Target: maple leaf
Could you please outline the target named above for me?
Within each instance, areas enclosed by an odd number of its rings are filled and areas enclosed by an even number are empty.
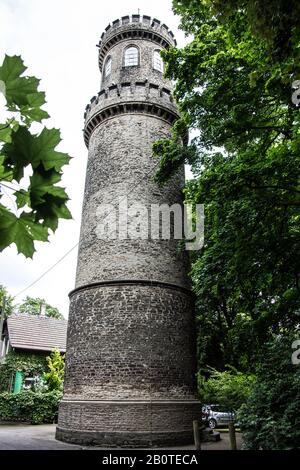
[[[0,204],[0,251],[15,243],[19,252],[28,257],[32,257],[35,250],[34,245],[35,240],[48,241],[49,229],[55,232],[59,219],[71,219],[72,215],[66,205],[69,198],[64,188],[56,185],[61,181],[63,166],[69,163],[70,156],[55,149],[61,140],[60,131],[56,129],[43,128],[39,134],[31,134],[30,127],[33,122],[40,122],[44,119],[49,117],[48,113],[41,108],[45,103],[45,93],[38,90],[39,80],[34,77],[23,76],[26,69],[20,56],[11,57],[6,55],[0,69],[0,81],[4,83],[7,110],[11,112],[17,112],[21,115],[19,120],[15,116],[8,119],[6,123],[0,125],[0,183],[11,182],[11,195],[15,200],[18,210],[26,208],[21,214],[15,214],[2,204]],[[26,188],[18,186],[26,172],[31,172],[30,183]]]
[[[5,55],[3,63],[0,67],[0,80],[4,82],[5,86],[5,95],[7,103],[7,107],[9,111],[19,111],[23,117],[24,121],[29,125],[32,121],[40,122],[44,119],[49,117],[48,113],[40,108],[45,104],[45,93],[37,89],[40,82],[36,77],[21,76],[27,69],[20,56],[11,56]]]
[[[1,250],[14,243],[18,249],[18,253],[22,253],[27,257],[32,257],[34,250],[34,240],[44,241],[48,240],[48,228],[34,222],[30,214],[23,212],[20,217],[18,217],[7,209],[0,205],[0,225],[1,229],[0,246],[0,250]]]

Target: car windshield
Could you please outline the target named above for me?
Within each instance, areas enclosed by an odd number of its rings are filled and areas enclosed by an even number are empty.
[[[211,408],[211,410],[217,412],[230,413],[230,410],[227,409],[221,406],[217,405],[212,405]]]

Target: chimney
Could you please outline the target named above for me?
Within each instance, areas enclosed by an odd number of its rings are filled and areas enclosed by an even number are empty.
[[[44,302],[40,304],[40,314],[39,312],[40,317],[45,317],[46,315],[46,305]]]

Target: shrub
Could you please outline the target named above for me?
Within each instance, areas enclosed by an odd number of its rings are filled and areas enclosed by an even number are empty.
[[[64,375],[64,369],[65,365],[64,358],[65,357],[60,354],[59,350],[56,349],[46,358],[47,362],[47,370],[44,374],[43,377],[50,391],[59,390],[57,391],[62,391],[63,387]]]
[[[292,343],[295,339],[294,335],[281,335],[267,343],[263,351],[257,370],[257,381],[246,404],[240,410],[238,418],[243,435],[245,448],[251,450],[261,449],[266,450],[300,449],[300,366],[292,364],[291,359],[292,351]]]
[[[0,394],[0,420],[5,421],[12,421],[29,422],[32,424],[53,423],[56,419],[58,411],[58,405],[62,395],[61,392],[56,391],[40,393],[42,392],[23,391],[17,394],[13,394],[6,392]]]
[[[255,382],[255,376],[252,374],[245,374],[236,370],[235,368],[227,366],[229,367],[226,371],[220,372],[214,369],[210,368],[210,377],[206,380],[202,375],[198,374],[198,388],[202,403],[214,403],[222,405],[228,408],[228,410],[236,411],[240,408],[242,404],[246,402],[253,386]]]

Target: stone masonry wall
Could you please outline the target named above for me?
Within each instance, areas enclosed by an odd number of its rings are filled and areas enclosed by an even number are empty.
[[[64,399],[158,399],[194,399],[195,381],[194,369],[195,363],[193,307],[191,295],[187,292],[158,284],[150,285],[139,283],[125,283],[121,285],[117,284],[104,285],[78,291],[71,295],[66,366],[68,372],[65,380]]]
[[[161,73],[153,68],[153,56],[155,50],[161,51],[162,48],[157,45],[150,42],[136,39],[134,40],[124,40],[119,42],[108,51],[104,60],[104,64],[108,57],[111,57],[112,61],[112,73],[107,77],[102,74],[101,88],[105,88],[113,83],[118,84],[118,83],[134,81],[136,80],[140,81],[147,80],[152,83],[160,84],[163,82],[164,86],[169,89],[172,87],[171,82],[163,77]],[[127,67],[124,66],[124,58],[125,50],[131,46],[137,47],[139,51],[139,65],[135,66]]]
[[[127,197],[129,207],[132,203],[153,204],[173,204],[182,202],[181,188],[184,183],[184,168],[162,189],[151,180],[158,168],[159,160],[152,157],[152,145],[155,140],[169,135],[170,125],[154,117],[128,114],[112,118],[97,128],[92,135],[90,143],[84,200],[76,282],[76,287],[95,282],[116,279],[140,279],[157,280],[188,287],[187,270],[187,253],[178,251],[178,240],[144,240],[118,239],[99,240],[97,226],[102,221],[98,211],[101,204],[113,204],[117,211],[120,198]]]

